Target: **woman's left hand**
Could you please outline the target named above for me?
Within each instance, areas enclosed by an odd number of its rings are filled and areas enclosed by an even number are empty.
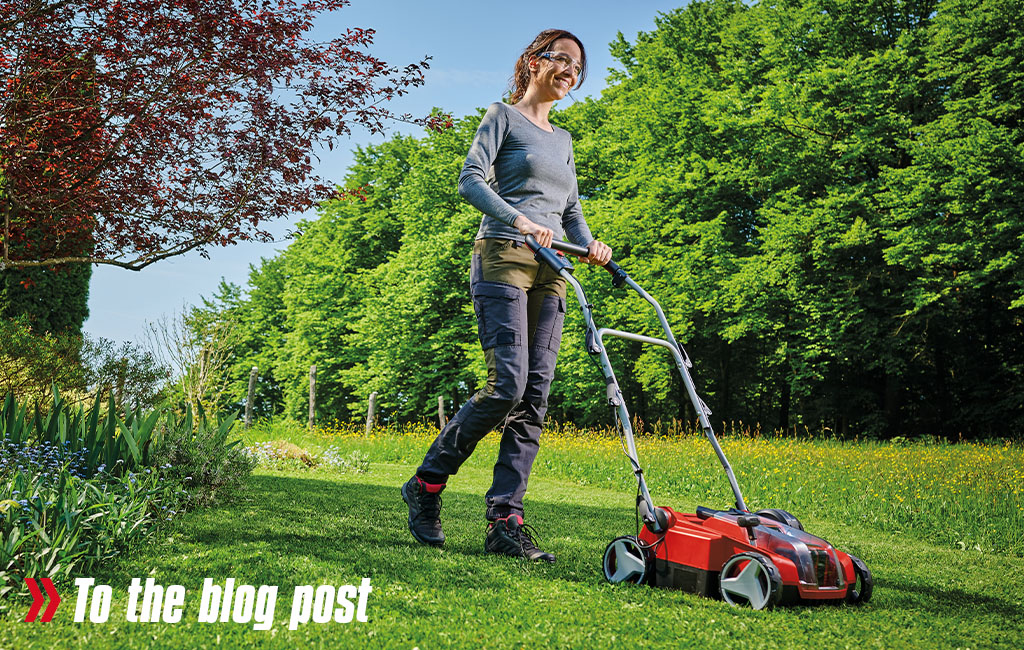
[[[580,258],[581,262],[602,266],[608,263],[612,258],[612,249],[605,244],[597,240],[588,243],[589,256],[584,258]]]

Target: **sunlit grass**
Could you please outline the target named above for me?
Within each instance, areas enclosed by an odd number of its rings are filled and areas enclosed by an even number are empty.
[[[369,460],[358,470],[273,462],[257,467],[250,483],[219,506],[192,512],[166,526],[154,542],[97,570],[97,583],[113,585],[115,616],[106,624],[75,624],[65,604],[50,624],[21,623],[29,599],[21,599],[7,620],[0,618],[0,648],[215,647],[320,648],[661,648],[960,648],[1015,647],[1022,634],[1024,559],[1019,556],[1020,495],[1011,488],[1022,464],[1020,445],[889,444],[731,435],[722,438],[751,508],[783,507],[800,516],[810,531],[865,560],[875,576],[874,598],[862,607],[788,607],[758,612],[672,590],[606,583],[599,566],[603,550],[614,537],[634,532],[633,482],[614,433],[559,427],[546,433],[526,498],[527,517],[538,530],[542,547],[558,555],[554,565],[484,555],[484,499],[497,447],[497,435],[489,436],[444,492],[443,520],[448,540],[442,550],[414,543],[398,488],[412,472],[438,430],[429,423],[379,429],[367,437],[361,424],[314,427],[280,422],[261,424],[246,434],[247,445],[285,440],[316,455],[331,449]],[[281,603],[274,629],[264,631],[233,623],[197,623],[197,595],[204,578],[280,586],[286,596],[296,585],[353,584],[370,576],[374,586],[367,624],[287,626],[287,599]],[[681,509],[730,506],[731,497],[723,473],[704,438],[682,433],[673,437],[642,436],[638,443],[656,501]],[[183,584],[191,594],[181,623],[126,624],[124,615],[130,578],[149,576],[164,584]],[[967,516],[946,516],[953,507]]]
[[[735,472],[749,509],[783,508],[803,519],[824,518],[904,534],[949,546],[1024,555],[1024,447],[1017,443],[968,443],[844,441],[828,436],[789,437],[753,435],[748,432],[721,436],[720,443]],[[724,472],[704,436],[685,430],[674,435],[642,435],[638,437],[640,459],[656,502],[680,509],[700,505],[723,508],[734,504]],[[577,484],[630,491],[636,487],[617,434],[611,430],[582,430],[569,425],[552,425],[545,432],[534,472],[538,475],[571,480]],[[332,445],[344,453],[357,450],[367,455],[370,462],[415,463],[439,431],[432,423],[377,427],[367,437],[363,423],[331,423],[311,428],[287,421],[257,425],[246,437],[251,441],[286,439],[317,451]],[[484,439],[468,466],[484,468],[493,462],[499,436],[493,434]]]

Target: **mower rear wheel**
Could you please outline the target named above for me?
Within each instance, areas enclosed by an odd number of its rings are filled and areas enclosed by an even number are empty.
[[[637,537],[633,536],[620,536],[607,545],[603,558],[603,568],[605,579],[614,584],[625,582],[637,584],[644,584],[648,579],[651,567],[648,553],[641,545]]]
[[[749,605],[752,609],[759,610],[776,605],[781,598],[782,586],[780,573],[770,558],[760,553],[748,552],[734,555],[725,564],[720,572],[719,581],[720,590],[723,600],[734,606]]]
[[[787,511],[780,509],[765,509],[757,512],[756,515],[772,520],[802,531],[805,529],[799,519]]]
[[[849,586],[846,597],[847,604],[854,604],[858,605],[869,601],[872,595],[873,589],[873,579],[870,571],[862,560],[850,554],[849,556],[854,566],[855,578],[854,583]]]

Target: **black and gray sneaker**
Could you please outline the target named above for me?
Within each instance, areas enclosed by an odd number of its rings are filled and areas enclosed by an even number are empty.
[[[531,560],[544,561],[551,563],[555,562],[555,555],[538,549],[533,538],[535,531],[531,526],[524,524],[522,519],[519,515],[513,514],[492,522],[488,526],[485,545],[485,552],[502,554],[517,557],[523,557]]]
[[[442,546],[445,540],[440,521],[441,500],[440,493],[444,488],[446,484],[435,484],[427,483],[415,475],[404,484],[401,490],[402,496],[409,509],[408,527],[414,538],[421,543],[434,546]]]

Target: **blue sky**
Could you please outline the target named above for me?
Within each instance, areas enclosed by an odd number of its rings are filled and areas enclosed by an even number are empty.
[[[395,112],[423,115],[435,106],[460,117],[501,98],[517,55],[540,30],[552,27],[568,29],[581,38],[588,50],[589,77],[575,97],[597,96],[604,87],[607,68],[616,67],[607,47],[620,30],[631,42],[639,31],[652,31],[655,17],[682,5],[684,1],[638,0],[628,4],[609,1],[549,1],[521,0],[513,3],[436,1],[354,0],[351,5],[320,20],[313,36],[322,40],[349,27],[373,28],[377,32],[370,52],[393,64],[403,65],[431,55],[431,67],[426,76],[426,84],[390,105]],[[136,272],[105,266],[95,267],[90,289],[90,315],[83,329],[89,334],[119,341],[142,342],[145,324],[199,301],[201,296],[212,296],[221,278],[245,286],[249,265],[258,263],[261,257],[271,257],[288,244],[284,240],[275,244],[244,244],[211,250],[209,261],[195,254],[172,258]],[[322,154],[319,172],[331,180],[341,181],[351,160],[350,150],[358,146],[382,141],[385,137],[356,132],[348,145]],[[283,235],[302,215],[271,225],[270,232]],[[415,134],[415,128],[396,125],[395,130]]]

